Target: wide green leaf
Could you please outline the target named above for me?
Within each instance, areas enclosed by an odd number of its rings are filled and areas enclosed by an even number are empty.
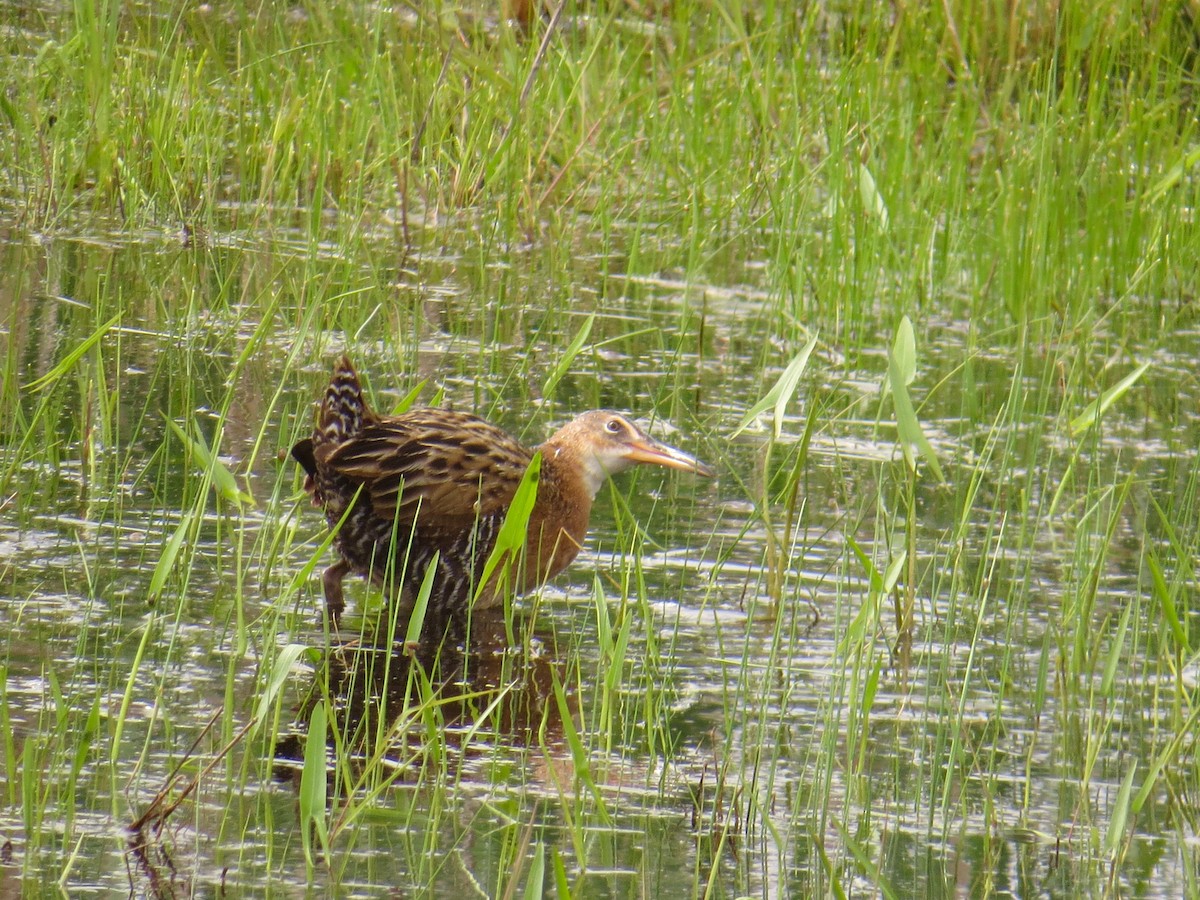
[[[748,412],[742,421],[729,437],[734,438],[757,420],[759,416],[771,409],[775,439],[781,435],[786,407],[792,398],[811,354],[817,342],[817,334],[813,333],[808,341],[798,354],[793,358],[770,390]]]
[[[887,385],[892,395],[896,418],[897,434],[906,462],[915,470],[918,453],[928,464],[939,481],[944,482],[945,478],[935,452],[925,435],[906,387],[915,379],[915,341],[911,321],[905,316],[901,321],[889,360]]]
[[[1073,435],[1078,436],[1101,420],[1105,412],[1131,388],[1150,367],[1150,362],[1145,362],[1139,366],[1111,388],[1104,392],[1096,399],[1090,402],[1081,413],[1072,420],[1070,426]]]

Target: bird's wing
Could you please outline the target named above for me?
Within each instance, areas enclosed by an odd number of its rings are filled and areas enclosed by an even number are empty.
[[[533,454],[507,433],[475,416],[445,410],[423,409],[370,423],[353,438],[330,448],[317,448],[317,462],[331,470],[364,483],[376,515],[396,521],[399,526],[409,526],[418,519],[448,525],[468,525],[478,519],[502,513],[509,505]]]

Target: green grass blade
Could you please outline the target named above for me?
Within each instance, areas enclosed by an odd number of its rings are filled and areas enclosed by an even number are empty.
[[[829,888],[835,900],[847,900],[847,895],[836,870],[826,850],[824,838],[814,834],[809,837],[820,858],[821,865],[829,880]]]
[[[326,806],[328,779],[326,760],[327,734],[327,715],[324,700],[315,703],[309,720],[298,801],[304,853],[309,866],[314,865],[312,838],[314,832],[324,853],[328,857],[328,836],[326,822]]]
[[[543,385],[542,393],[544,397],[549,397],[561,379],[569,370],[576,357],[583,347],[589,336],[596,318],[594,314],[590,314],[570,343],[560,356],[554,368]]]
[[[1172,635],[1182,651],[1186,654],[1190,652],[1190,643],[1178,610],[1174,595],[1168,586],[1160,564],[1155,553],[1151,552],[1146,557],[1147,565],[1151,573],[1152,595],[1158,600],[1169,629]]]
[[[1172,166],[1150,189],[1147,194],[1147,199],[1152,203],[1158,203],[1185,178],[1188,172],[1200,163],[1200,148],[1196,148],[1187,153],[1183,158]]]
[[[247,493],[241,490],[233,473],[210,450],[200,433],[193,437],[186,432],[173,420],[165,417],[170,428],[197,461],[201,470],[211,474],[212,485],[221,497],[239,507],[244,504],[253,505],[253,498]]]
[[[1130,812],[1133,782],[1136,775],[1138,766],[1136,760],[1132,760],[1120,787],[1114,804],[1103,846],[1104,852],[1111,857],[1116,853],[1124,837]]]
[[[252,733],[256,732],[269,717],[271,707],[285,684],[290,683],[293,676],[292,669],[299,658],[308,648],[303,645],[292,643],[283,647],[276,656],[267,684],[263,690],[255,709],[255,720]]]
[[[155,566],[148,589],[148,602],[152,604],[156,603],[174,567],[180,551],[191,529],[195,514],[193,510],[184,513],[176,529],[167,542]]]
[[[759,416],[768,410],[772,410],[774,435],[777,439],[781,434],[786,406],[790,402],[819,336],[814,332],[803,348],[790,362],[771,389],[753,406],[729,437],[734,438],[745,430],[757,420]]]
[[[1110,647],[1100,685],[1100,695],[1112,700],[1112,690],[1118,666],[1121,659],[1133,605],[1132,603],[1127,603],[1121,615],[1116,633],[1114,636]]]
[[[891,900],[897,900],[900,896],[887,880],[864,846],[859,842],[841,822],[835,821],[834,825],[862,872],[869,882],[879,889],[883,896]]]
[[[1151,363],[1147,361],[1139,366],[1111,388],[1102,393],[1100,397],[1089,403],[1082,412],[1071,421],[1070,426],[1072,435],[1077,437],[1094,425],[1103,417],[1104,413],[1132,387],[1150,367]]]
[[[534,457],[524,474],[497,536],[496,543],[485,564],[483,572],[476,585],[474,601],[478,599],[491,580],[496,571],[501,565],[505,566],[507,574],[502,575],[501,590],[508,590],[513,565],[521,565],[526,538],[529,518],[535,504],[540,477],[541,457],[540,451]]]
[[[557,848],[550,848],[556,895],[559,900],[570,900],[572,894],[565,864]]]
[[[898,438],[906,461],[912,469],[916,468],[915,448],[928,464],[940,482],[946,482],[936,454],[925,435],[908,393],[907,386],[915,376],[915,342],[911,322],[906,315],[901,322],[889,361],[887,382],[892,396],[896,418]]]
[[[539,840],[533,847],[532,857],[523,895],[526,900],[540,900],[544,897],[545,865],[545,845]]]
[[[426,379],[421,381],[398,402],[391,408],[390,415],[394,416],[402,414],[411,408],[417,400],[429,381]]]
[[[847,628],[839,644],[839,652],[845,654],[856,644],[864,640],[878,613],[881,601],[897,584],[908,556],[906,550],[902,550],[890,561],[885,573],[880,573],[871,558],[853,538],[848,536],[847,543],[863,567],[869,582],[868,596]]]
[[[593,779],[588,751],[576,726],[572,711],[564,688],[556,670],[551,669],[552,681],[552,691],[563,729],[563,737],[570,751],[574,767],[574,773],[579,782],[587,788],[596,806],[596,811],[604,825],[612,825],[612,820],[602,793]]]
[[[889,226],[890,218],[887,205],[869,168],[864,164],[858,164],[858,187],[861,201],[865,209],[879,224],[881,230],[886,232]]]
[[[1131,805],[1132,812],[1136,815],[1154,790],[1161,772],[1169,766],[1174,765],[1185,742],[1190,743],[1200,717],[1200,704],[1196,704],[1187,719],[1177,731],[1169,743],[1153,760],[1146,776]]]
[[[427,615],[429,601],[438,571],[438,564],[440,560],[440,550],[435,552],[424,574],[422,582],[414,602],[413,609],[408,622],[405,639],[406,645],[413,647],[419,644],[424,621]]]
[[[911,321],[906,314],[900,321],[893,344],[891,359],[895,364],[898,380],[906,387],[910,385],[915,381],[917,368],[915,334]],[[896,378],[890,378],[884,390],[890,390]]]
[[[24,386],[23,390],[32,391],[37,391],[62,377],[73,368],[75,364],[113,328],[120,322],[121,315],[117,314],[99,326],[89,337],[75,347],[44,375]]]

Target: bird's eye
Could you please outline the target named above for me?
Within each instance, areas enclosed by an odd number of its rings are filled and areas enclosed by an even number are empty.
[[[618,434],[623,430],[621,420],[613,418],[608,421],[605,426],[606,431],[611,434]]]

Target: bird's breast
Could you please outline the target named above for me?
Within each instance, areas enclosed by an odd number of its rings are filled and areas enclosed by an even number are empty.
[[[544,460],[536,501],[531,514],[527,533],[524,590],[530,590],[563,571],[577,556],[585,540],[590,515],[591,499],[572,471],[560,472],[560,460],[547,456]]]

